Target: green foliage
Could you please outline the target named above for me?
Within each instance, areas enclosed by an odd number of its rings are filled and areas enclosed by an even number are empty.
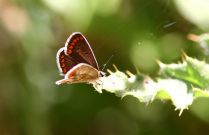
[[[151,77],[138,73],[135,75],[129,72],[125,73],[121,72],[115,67],[116,71],[114,72],[108,70],[111,75],[101,78],[102,84],[102,88],[109,92],[114,93],[118,96],[122,98],[125,96],[130,95],[135,97],[141,102],[147,103],[151,102],[155,99],[168,100],[170,99],[176,108],[180,111],[179,115],[181,115],[182,111],[188,108],[188,106],[192,104],[193,100],[199,97],[209,97],[209,65],[203,61],[200,61],[196,59],[189,57],[184,54],[183,61],[182,63],[174,64],[164,64],[159,61],[160,70],[158,78],[152,79]],[[99,92],[101,90],[96,87],[96,88]]]

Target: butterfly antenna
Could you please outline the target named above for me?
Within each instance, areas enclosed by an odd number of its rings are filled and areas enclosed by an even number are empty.
[[[113,58],[114,54],[112,54],[108,60],[107,60],[105,64],[103,64],[103,67],[101,71],[105,71],[104,70],[111,60]]]

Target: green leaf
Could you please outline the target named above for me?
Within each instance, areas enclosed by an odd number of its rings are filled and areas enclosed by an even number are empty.
[[[185,57],[183,61],[183,63],[175,64],[171,64],[167,65],[162,63],[159,63],[160,67],[160,74],[163,75],[167,77],[171,77],[177,79],[183,80],[189,84],[195,87],[203,89],[209,89],[209,65],[204,62],[205,61],[200,61],[196,59],[194,59],[185,55]]]

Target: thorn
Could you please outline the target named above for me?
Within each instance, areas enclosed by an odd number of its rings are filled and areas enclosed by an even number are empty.
[[[181,109],[179,113],[179,118],[183,112],[184,109]]]
[[[187,59],[187,57],[186,53],[182,50],[182,59],[185,60]]]
[[[140,72],[136,65],[134,64],[135,69],[138,75]]]
[[[119,71],[115,64],[113,64],[113,68],[114,67],[116,71]]]
[[[156,63],[159,65],[162,63],[159,59],[155,59]]]
[[[126,74],[131,77],[132,76],[134,76],[134,74],[133,74],[128,70],[127,69]]]
[[[156,59],[156,62],[159,66],[160,67],[162,68],[165,67],[165,64],[160,61],[161,60]]]
[[[107,71],[109,74],[113,74],[113,72],[111,70],[107,69]]]

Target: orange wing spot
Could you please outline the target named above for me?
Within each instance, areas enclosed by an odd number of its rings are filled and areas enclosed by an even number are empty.
[[[72,52],[72,50],[68,50],[68,54],[71,54]]]
[[[68,71],[64,68],[63,71],[65,73]]]
[[[64,63],[64,59],[63,60],[62,58],[61,63]]]
[[[65,66],[62,62],[61,67],[65,67]]]
[[[70,77],[71,77],[75,76],[76,70],[74,70],[74,72],[73,70],[69,76]]]
[[[68,48],[73,49],[73,45],[71,44],[72,45]]]
[[[80,40],[83,40],[85,38],[81,37],[80,36]]]
[[[74,46],[75,44],[76,43],[72,42],[71,45]]]
[[[61,55],[62,60],[64,57],[64,55]]]
[[[73,42],[74,43],[76,44],[77,40],[78,39],[74,39]]]
[[[76,40],[79,41],[79,37],[77,37]]]

